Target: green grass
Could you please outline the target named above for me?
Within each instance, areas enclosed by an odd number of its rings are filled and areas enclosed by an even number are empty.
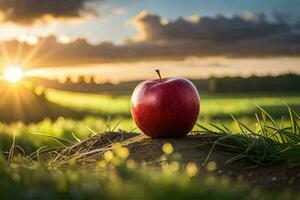
[[[110,114],[121,114],[126,113],[127,115],[130,111],[130,97],[114,97],[106,95],[89,94],[77,93],[67,92],[55,90],[48,89],[47,92],[47,97],[49,101],[54,102],[60,104],[64,106],[75,108],[79,110],[86,110],[94,112],[98,112]]]
[[[118,117],[110,120],[106,119],[99,118],[91,116],[88,116],[81,120],[67,119],[61,117],[56,120],[52,121],[50,119],[46,119],[42,121],[37,123],[25,124],[22,122],[17,122],[9,124],[0,123],[0,149],[6,152],[9,150],[14,134],[16,138],[16,143],[28,152],[32,152],[41,147],[45,146],[49,148],[59,146],[58,143],[48,138],[34,134],[36,133],[50,135],[57,137],[65,138],[74,141],[76,141],[73,135],[79,138],[85,138],[90,135],[108,130],[106,126],[114,127],[118,124],[116,131],[121,129],[129,131],[135,129],[135,125],[133,121],[127,118]]]
[[[49,164],[40,160],[33,160],[20,156],[13,156],[7,161],[1,153],[0,156],[0,188],[1,198],[6,199],[103,199],[111,200],[138,199],[152,200],[157,199],[243,199],[247,200],[262,199],[297,199],[299,194],[281,191],[272,193],[263,191],[259,188],[247,186],[244,182],[230,182],[226,175],[216,177],[213,173],[204,174],[201,178],[196,177],[203,169],[199,171],[199,167],[194,163],[183,164],[171,154],[163,154],[168,159],[160,164],[162,165],[155,168],[145,165],[136,163],[132,160],[128,159],[128,154],[121,153],[126,152],[126,148],[115,144],[110,152],[110,156],[106,156],[92,167],[86,169],[79,166],[76,160],[72,159],[64,166],[55,163]]]
[[[48,90],[47,97],[50,101],[84,111],[91,111],[91,115],[81,120],[69,119],[61,117],[53,121],[46,119],[38,123],[26,124],[19,122],[8,124],[0,123],[0,193],[2,199],[150,199],[263,199],[290,199],[300,197],[288,192],[278,192],[270,193],[239,183],[228,183],[228,177],[215,177],[211,173],[201,179],[190,177],[187,168],[179,162],[179,167],[175,172],[170,163],[157,169],[136,164],[133,169],[132,161],[122,158],[114,152],[114,159],[100,161],[95,168],[87,170],[80,167],[72,160],[66,166],[50,165],[44,162],[30,160],[23,155],[23,149],[27,154],[41,148],[62,147],[58,141],[61,137],[73,143],[92,135],[110,129],[132,131],[135,127],[129,112],[129,97],[113,97],[101,95],[89,95]],[[300,140],[299,115],[300,95],[283,94],[266,97],[262,94],[248,94],[250,95],[212,96],[203,96],[201,103],[201,113],[198,123],[202,129],[197,126],[193,129],[220,135],[211,151],[221,145],[226,146],[237,155],[227,162],[237,161],[250,163],[255,166],[267,166],[282,163],[286,163],[292,166],[299,165],[300,157],[299,144]],[[284,102],[290,104],[295,110],[288,110]],[[104,113],[105,118],[92,115],[94,113]],[[256,103],[268,111],[266,112],[252,104]],[[233,114],[237,118],[232,118],[229,114]],[[257,118],[254,112],[258,113]]]
[[[211,133],[221,135],[214,143],[206,160],[207,162],[210,155],[216,146],[219,145],[225,146],[227,150],[235,152],[237,155],[228,161],[228,163],[240,160],[247,161],[259,166],[265,166],[277,164],[285,162],[286,163],[293,167],[300,165],[300,125],[299,127],[300,115],[289,107],[287,108],[289,115],[289,123],[283,123],[283,120],[279,123],[274,120],[270,114],[261,107],[257,105],[261,115],[255,114],[256,121],[254,130],[237,119],[232,115],[233,120],[238,128],[238,131],[228,127],[223,122],[215,123],[210,123],[211,129],[198,124],[199,127],[206,133]]]
[[[233,114],[237,116],[244,116],[249,117],[259,110],[252,104],[255,103],[263,107],[276,118],[281,118],[281,116],[287,114],[284,103],[288,104],[296,110],[296,111],[300,109],[300,94],[290,93],[285,93],[267,96],[265,93],[258,94],[260,93],[245,94],[241,93],[240,94],[220,95],[209,95],[211,96],[204,95],[201,99],[201,106],[200,119],[212,119],[210,118],[228,119],[230,114]],[[108,115],[122,115],[130,118],[130,97],[126,96],[118,97],[114,97],[105,95],[89,94],[84,94],[52,90],[47,90],[47,98],[52,102],[81,110],[88,110],[95,113],[104,113]]]
[[[264,193],[257,189],[253,190],[242,184],[229,184],[228,178],[224,177],[220,178],[209,176],[200,180],[191,178],[183,167],[179,170],[174,171],[174,169],[168,167],[161,170],[155,170],[148,167],[136,166],[133,168],[126,159],[117,161],[116,155],[113,160],[109,162],[105,161],[105,166],[96,167],[92,170],[85,170],[81,169],[74,163],[69,163],[67,167],[61,168],[48,166],[44,163],[33,163],[21,157],[15,157],[12,162],[7,162],[1,155],[0,170],[0,188],[1,198],[6,199],[102,199],[113,200],[136,199],[144,199],[148,200],[157,199],[248,199],[274,198],[277,199],[292,197],[288,193],[272,195],[267,193]]]
[[[84,111],[90,111],[90,115],[80,120],[64,118],[61,117],[56,120],[52,120],[46,119],[38,123],[26,124],[19,122],[8,124],[0,123],[0,148],[8,152],[14,133],[16,136],[16,143],[21,146],[27,151],[31,152],[42,146],[53,147],[58,145],[56,142],[44,137],[32,134],[35,133],[41,133],[69,139],[74,140],[73,134],[80,138],[83,138],[94,132],[103,132],[106,128],[108,122],[112,128],[118,123],[117,129],[121,129],[127,131],[133,131],[139,132],[130,116],[130,97],[114,97],[103,95],[99,95],[72,93],[53,90],[47,90],[47,98],[52,102]],[[284,101],[296,108],[295,111],[299,113],[298,109],[300,104],[300,97],[296,94],[280,94],[272,95],[267,97],[263,94],[248,94],[248,96],[242,94],[235,94],[225,95],[203,96],[201,102],[201,109],[200,116],[197,122],[206,127],[210,123],[217,123],[219,119],[224,124],[235,132],[239,131],[237,124],[231,119],[230,114],[232,114],[248,127],[255,130],[257,122],[253,114],[260,111],[252,103],[256,103],[268,111],[275,119],[276,123],[281,123],[284,125],[289,125],[288,113]],[[199,130],[195,125],[194,131]],[[282,123],[281,120],[282,116],[284,117]],[[101,112],[101,116],[96,114]]]

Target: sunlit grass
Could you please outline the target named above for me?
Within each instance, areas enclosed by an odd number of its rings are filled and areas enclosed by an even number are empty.
[[[254,114],[258,109],[252,104],[255,103],[266,108],[267,111],[273,114],[281,116],[284,113],[286,113],[285,104],[286,103],[292,106],[296,106],[295,110],[300,109],[300,95],[289,94],[285,94],[266,97],[265,94],[252,94],[246,95],[242,93],[241,94],[237,94],[231,99],[231,95],[217,96],[205,96],[201,98],[201,104],[200,119],[213,117],[216,118],[221,118],[225,116],[229,116],[231,114],[237,114],[243,116],[248,116]],[[89,110],[95,112],[103,112],[108,114],[125,114],[130,115],[130,96],[114,97],[106,95],[86,94],[67,92],[55,90],[47,90],[47,98],[51,101],[62,105],[84,110]]]
[[[281,199],[289,199],[290,194],[283,193],[270,194],[247,186],[243,183],[230,183],[227,177],[219,177],[207,175],[199,179],[193,177],[199,173],[199,166],[191,162],[186,165],[182,165],[175,161],[164,161],[159,169],[154,169],[150,167],[140,165],[127,158],[126,148],[116,146],[112,151],[107,151],[106,158],[98,162],[96,166],[89,170],[80,168],[74,160],[70,162],[62,168],[58,166],[54,167],[44,162],[27,160],[26,158],[19,156],[14,157],[11,161],[7,161],[0,153],[0,183],[2,186],[0,192],[3,199],[101,199],[112,200],[135,199],[146,199],[150,200],[159,199],[256,199],[278,197]]]
[[[52,102],[81,110],[88,110],[92,113],[103,113],[101,117],[93,116],[87,116],[82,120],[59,118],[55,120],[46,119],[38,123],[26,125],[21,122],[15,123],[8,125],[0,123],[0,139],[1,148],[7,150],[12,139],[13,132],[16,136],[18,144],[24,144],[27,149],[31,151],[41,146],[46,146],[50,147],[58,144],[42,136],[32,135],[32,133],[41,133],[69,139],[74,139],[72,135],[73,134],[80,138],[84,138],[93,132],[103,132],[107,127],[108,122],[111,128],[117,126],[117,130],[121,129],[129,132],[133,130],[140,133],[130,116],[130,97],[113,97],[105,95],[72,93],[53,90],[47,90],[46,97]],[[296,107],[295,111],[299,113],[298,109],[300,104],[300,96],[294,95],[281,95],[269,97],[259,97],[259,94],[245,96],[243,95],[237,95],[232,98],[225,96],[210,97],[204,96],[201,100],[201,109],[200,116],[197,122],[207,127],[211,123],[218,123],[218,119],[224,124],[234,131],[239,131],[237,124],[231,119],[230,114],[234,115],[244,124],[254,130],[257,122],[253,115],[259,110],[252,103],[256,103],[266,109],[275,119],[276,123],[280,123],[284,126],[289,125],[288,112],[284,102]],[[195,126],[193,130],[197,131],[199,127]]]
[[[104,112],[109,114],[110,113],[129,113],[130,109],[130,97],[112,97],[107,95],[87,94],[81,93],[63,92],[65,91],[52,90],[48,89],[50,90],[47,90],[47,97],[49,101],[54,102],[60,104],[64,106],[76,108],[82,110],[87,110],[95,112]]]
[[[295,105],[300,106],[300,96],[284,96],[264,97],[262,94],[262,97],[251,97],[251,93],[249,97],[239,97],[235,98],[221,97],[214,99],[203,99],[201,103],[202,103],[202,110],[201,110],[203,115],[214,115],[219,113],[226,114],[230,114],[253,113],[258,110],[257,109],[253,104],[255,103],[263,107],[269,107],[271,112],[272,111],[271,109],[275,107],[276,108],[281,107],[281,109],[287,110],[283,107],[285,102],[290,105]]]
[[[252,186],[248,186],[243,182],[230,182],[228,175],[217,176],[213,173],[217,168],[216,162],[211,161],[204,167],[194,162],[182,163],[174,151],[172,144],[166,143],[161,147],[165,160],[159,163],[158,167],[152,168],[151,166],[136,162],[129,157],[130,153],[129,149],[120,143],[109,143],[110,149],[99,149],[104,152],[102,160],[94,161],[94,165],[84,169],[74,157],[67,157],[68,161],[62,168],[61,161],[50,163],[40,160],[32,160],[27,157],[18,155],[12,156],[7,161],[0,152],[0,182],[3,186],[0,190],[2,197],[8,199],[14,197],[29,199],[44,196],[62,199],[75,198],[79,195],[93,199],[123,199],[127,198],[146,199],[189,199],[193,198],[222,199],[275,199],[290,199],[291,195],[296,195],[296,193],[277,192],[269,193]],[[204,131],[220,135],[215,144],[228,141],[237,143],[236,148],[242,147],[234,159],[240,159],[251,158],[255,161],[285,161],[289,158],[299,161],[299,153],[292,152],[299,143],[299,127],[297,123],[300,119],[298,114],[290,109],[290,120],[287,127],[282,124],[278,124],[261,108],[261,118],[254,119],[259,124],[255,132],[233,117],[233,121],[240,129],[237,133],[224,123],[214,123],[210,124],[216,129]],[[80,133],[80,126],[89,125],[93,128],[99,128],[110,129],[118,124],[103,123],[92,118],[88,118],[80,122],[61,118],[56,121],[45,120],[40,123],[27,126],[19,122],[9,126],[2,124],[0,128],[9,130],[32,131],[39,131],[58,133],[63,131],[76,129]],[[13,147],[17,147],[18,138],[12,142]],[[75,141],[73,136],[73,144],[81,142]],[[280,139],[280,135],[284,136],[284,140]],[[38,140],[37,135],[34,135],[34,139]],[[80,156],[80,151],[75,153]],[[48,139],[42,135],[41,138]],[[205,170],[209,173],[203,174]],[[20,136],[21,132],[15,135]]]
[[[288,121],[283,122],[283,119],[279,122],[273,119],[269,113],[260,106],[256,105],[261,113],[257,113],[252,117],[257,121],[251,126],[247,125],[236,118],[232,115],[232,120],[236,126],[235,128],[227,126],[227,125],[220,121],[217,123],[208,123],[210,127],[197,124],[205,133],[217,134],[221,136],[215,141],[205,162],[209,161],[209,157],[217,145],[221,145],[225,146],[225,151],[234,151],[237,155],[235,156],[227,162],[240,161],[249,161],[259,166],[267,166],[285,162],[292,166],[296,166],[300,165],[300,150],[299,146],[300,142],[300,115],[289,107],[287,107],[289,115]]]
[[[22,122],[17,122],[9,124],[0,123],[0,149],[7,151],[11,143],[14,134],[16,137],[17,143],[29,152],[31,152],[42,146],[52,147],[59,146],[56,142],[48,138],[39,135],[35,135],[35,133],[50,135],[57,137],[65,138],[71,140],[75,141],[73,134],[77,137],[81,139],[93,134],[106,131],[109,128],[113,128],[117,131],[122,130],[130,131],[134,130],[136,131],[134,122],[130,119],[120,117],[112,119],[108,118],[107,119],[99,118],[91,116],[88,116],[81,120],[67,119],[61,117],[55,120],[46,119],[40,122],[36,123],[32,123],[27,125]]]
[[[122,147],[117,150],[108,151],[104,159],[95,163],[96,169],[82,170],[72,158],[64,168],[54,167],[46,163],[37,161],[29,162],[23,156],[38,150],[56,147],[60,148],[77,143],[91,136],[108,131],[117,131],[121,130],[139,132],[129,114],[129,97],[113,97],[102,95],[90,95],[49,90],[46,96],[50,101],[81,110],[87,110],[95,112],[104,112],[107,117],[87,116],[83,120],[69,119],[61,117],[56,120],[46,119],[38,123],[26,124],[19,122],[8,124],[0,123],[0,148],[5,156],[0,156],[0,184],[7,186],[0,189],[3,198],[7,198],[14,194],[20,195],[15,197],[34,197],[42,195],[50,195],[62,199],[75,198],[78,194],[86,195],[91,199],[120,199],[131,198],[136,195],[137,199],[170,199],[184,199],[190,196],[210,199],[231,198],[242,199],[259,199],[265,194],[257,191],[248,186],[240,188],[241,184],[234,184],[217,177],[209,176],[194,180],[193,177],[205,169],[192,162],[185,165],[178,161],[163,162],[158,170],[139,165],[132,160],[127,159],[130,153]],[[298,146],[299,140],[299,127],[294,122],[300,118],[294,114],[292,120],[284,102],[297,107],[300,103],[298,96],[286,96],[260,97],[255,96],[228,98],[230,97],[203,98],[201,114],[197,122],[206,127],[213,125],[207,132],[219,134],[218,144],[228,144],[225,142],[234,142],[238,148],[237,154],[231,161],[237,160],[241,161],[246,160],[251,161],[258,165],[270,165],[284,162],[288,162],[292,165],[297,165],[299,160]],[[271,118],[266,122],[268,117],[265,112],[258,121],[253,112],[262,113],[253,103],[257,104],[270,110],[275,110],[275,114],[284,117]],[[168,143],[162,146],[165,155],[172,155],[174,151],[173,147]],[[207,171],[217,168],[213,164],[208,162]],[[10,151],[12,144],[15,155],[22,155],[13,157]],[[289,193],[284,193],[282,199],[289,199]],[[231,118],[229,114],[237,115],[237,121]],[[26,196],[29,187],[35,191]],[[226,119],[216,120],[224,115],[229,115]],[[69,141],[61,144],[59,138]],[[193,131],[200,131],[199,127],[195,126]],[[274,194],[270,197],[281,197]],[[283,134],[284,141],[279,137]],[[10,157],[9,162],[4,157]],[[113,113],[115,117],[108,117]]]

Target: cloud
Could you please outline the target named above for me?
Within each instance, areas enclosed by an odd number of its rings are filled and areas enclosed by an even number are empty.
[[[21,40],[14,40],[3,43],[7,48],[7,53],[12,57],[15,55],[20,55],[21,60],[28,57],[30,58],[28,64],[33,67],[52,66],[71,66],[85,64],[111,62],[142,61],[154,59],[157,60],[165,59],[172,60],[184,59],[190,56],[226,56],[230,57],[269,56],[285,56],[300,55],[300,35],[299,31],[295,31],[295,26],[284,23],[281,19],[270,22],[264,14],[241,16],[237,16],[230,18],[222,16],[210,17],[202,17],[198,20],[181,18],[171,21],[146,12],[142,12],[131,21],[138,30],[137,38],[128,40],[127,42],[121,45],[116,45],[111,42],[103,42],[97,45],[93,45],[81,38],[70,38],[66,36],[52,36],[41,39],[31,45],[27,44],[21,44]],[[0,52],[0,61],[5,54]],[[29,36],[29,44],[31,40]]]
[[[115,45],[110,42],[106,42],[96,45],[89,44],[85,39],[79,39],[73,40],[68,43],[62,43],[58,42],[56,37],[52,36],[43,39],[34,45],[30,45],[26,43],[21,44],[19,41],[15,40],[3,43],[7,50],[7,54],[13,59],[17,54],[20,59],[17,63],[22,63],[25,59],[25,67],[67,66],[75,66],[85,64],[135,61],[158,60],[181,60],[191,56],[199,57],[212,56],[240,57],[284,56],[300,55],[300,35],[289,33],[287,34],[277,35],[272,37],[250,40],[239,41],[221,45],[217,42],[203,41],[193,42],[195,41],[170,42],[166,43],[134,42],[121,45]],[[0,52],[0,65],[5,66],[5,54]]]
[[[130,21],[136,27],[139,33],[137,39],[141,41],[151,42],[172,41],[181,41],[185,40],[202,41],[200,40],[225,42],[242,40],[255,38],[259,38],[290,31],[290,27],[285,22],[286,15],[279,13],[274,13],[274,17],[277,21],[272,23],[267,21],[265,14],[257,14],[256,16],[248,11],[242,16],[235,16],[230,18],[220,15],[213,17],[199,17],[198,21],[194,15],[192,20],[187,20],[183,18],[178,18],[177,20],[171,21],[165,24],[161,23],[161,17],[157,15],[153,15],[145,11],[144,11]]]
[[[117,15],[123,15],[125,13],[125,9],[123,8],[114,8],[110,11],[114,14]]]
[[[90,3],[98,0],[0,0],[0,21],[5,22],[10,22],[20,24],[30,24],[35,23],[41,21],[48,21],[52,19],[71,19],[78,18],[89,15],[92,16],[98,15],[97,11],[94,8]]]

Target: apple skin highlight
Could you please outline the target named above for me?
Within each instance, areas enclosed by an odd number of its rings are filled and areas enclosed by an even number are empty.
[[[132,94],[131,103],[131,114],[136,124],[142,132],[152,138],[179,137],[185,136],[191,131],[197,120],[200,109],[200,98],[197,90],[193,83],[186,79],[181,77],[170,78],[158,79],[150,81],[144,81],[137,86]]]

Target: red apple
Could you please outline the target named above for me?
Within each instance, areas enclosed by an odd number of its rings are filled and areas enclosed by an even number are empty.
[[[200,98],[196,88],[193,83],[186,79],[181,77],[165,78],[162,79],[157,69],[160,79],[149,81],[144,81],[137,86],[132,94],[131,103],[131,113],[135,122],[142,132],[153,138],[172,137],[182,137],[187,135],[192,129],[197,119],[200,108]]]

